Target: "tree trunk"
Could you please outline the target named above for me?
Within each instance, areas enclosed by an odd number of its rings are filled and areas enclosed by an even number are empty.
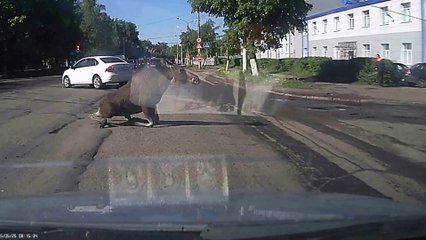
[[[254,50],[251,50],[249,54],[251,70],[252,74],[252,76],[258,76],[259,74],[259,70],[257,64],[255,52],[254,48],[251,48]]]
[[[242,50],[242,54],[243,68],[243,72],[246,72],[247,70],[247,52],[246,48],[243,48]]]
[[[229,71],[229,68],[230,58],[228,53],[227,58],[225,71]]]

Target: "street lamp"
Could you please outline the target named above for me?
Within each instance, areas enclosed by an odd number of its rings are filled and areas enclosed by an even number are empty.
[[[182,21],[186,23],[187,27],[187,30],[191,29],[189,27],[190,23],[195,22],[195,20],[191,21],[187,21],[179,17],[177,17],[177,19]]]

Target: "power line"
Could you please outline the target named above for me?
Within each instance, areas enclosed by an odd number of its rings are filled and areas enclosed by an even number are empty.
[[[426,19],[420,18],[422,17],[417,17],[410,14],[408,15],[402,12],[400,12],[388,9],[387,11],[393,13],[398,14],[404,16],[409,16],[411,18],[423,21],[426,21]],[[380,7],[380,6],[373,5],[369,5],[376,8],[381,9],[385,7],[387,6]]]
[[[145,38],[146,39],[160,39],[164,38],[177,37],[177,35],[167,35],[165,36],[159,36],[155,37]]]
[[[164,22],[171,20],[176,19],[176,17],[168,17],[170,18],[166,18],[159,20],[155,21],[146,23],[144,24],[139,24],[139,26],[147,26],[156,24]],[[186,15],[181,16],[184,17],[192,15],[193,14],[188,14]]]

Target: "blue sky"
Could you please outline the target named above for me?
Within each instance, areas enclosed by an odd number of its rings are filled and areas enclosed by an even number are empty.
[[[154,42],[167,42],[172,43],[177,41],[177,37],[174,35],[179,35],[181,31],[186,31],[186,23],[176,18],[179,17],[189,22],[193,21],[195,22],[190,23],[190,27],[195,29],[197,25],[195,21],[196,17],[196,14],[191,14],[191,7],[186,0],[103,0],[98,0],[98,3],[106,6],[106,12],[112,17],[134,22],[138,27],[141,39],[148,39]],[[223,25],[223,20],[211,17],[219,27]],[[205,14],[201,14],[201,23],[205,22],[210,17]]]
[[[177,19],[179,17],[189,22],[196,20],[196,14],[191,14],[191,7],[186,0],[98,0],[98,3],[105,5],[107,13],[112,17],[130,21],[136,24],[140,33],[140,39],[148,39],[154,42],[167,42],[172,44],[177,41],[181,31],[185,31],[186,27],[186,23]],[[308,0],[306,1],[314,5],[313,13],[323,11],[341,6],[341,0]],[[223,20],[211,17],[218,26],[223,26]],[[205,22],[210,17],[205,14],[201,14],[201,23]],[[196,22],[191,22],[190,27],[194,29],[197,27]]]

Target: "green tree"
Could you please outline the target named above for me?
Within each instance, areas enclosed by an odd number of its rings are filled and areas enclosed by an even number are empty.
[[[121,53],[132,59],[141,57],[142,55],[141,43],[138,36],[139,34],[137,27],[134,23],[118,19],[113,19],[112,22],[113,30],[113,34],[112,36],[116,54]]]
[[[151,57],[152,55],[153,49],[153,45],[151,41],[147,40],[144,40],[140,41],[140,47],[142,52],[142,56],[147,57]]]
[[[81,46],[82,50],[87,55],[113,54],[115,49],[111,49],[114,43],[112,38],[113,32],[113,22],[111,18],[105,13],[105,6],[98,4],[96,0],[83,0],[80,2],[81,6],[81,29],[83,33],[83,37]]]
[[[47,0],[34,0],[22,1],[0,0],[0,38],[1,50],[0,54],[3,61],[0,60],[4,71],[19,69],[38,65],[49,66],[58,65],[60,61],[67,57],[71,48],[75,45],[80,37],[79,20],[76,1],[74,0],[53,1]]]
[[[204,45],[208,45],[209,47],[205,49],[208,56],[215,56],[218,51],[219,47],[217,41],[217,35],[216,31],[219,27],[215,25],[214,20],[208,19],[205,23],[200,26],[200,35],[202,39]],[[180,37],[181,43],[185,51],[189,52],[189,55],[193,56],[197,55],[196,40],[198,36],[198,31],[191,29],[187,29],[187,31],[181,33]]]
[[[201,11],[217,17],[224,17],[224,24],[235,31],[237,38],[241,40],[243,47],[247,49],[251,58],[254,58],[256,49],[262,49],[276,47],[280,47],[280,40],[284,38],[287,33],[296,31],[300,31],[304,29],[306,24],[304,20],[308,12],[313,7],[304,0],[287,0],[285,1],[279,0],[193,0],[187,0],[192,6],[193,11]]]
[[[226,70],[228,71],[229,67],[229,64],[230,56],[240,54],[241,50],[241,43],[239,39],[236,34],[236,32],[231,29],[228,29],[224,31],[223,39],[222,37],[220,45],[222,50],[225,54],[227,58]]]
[[[206,47],[206,45],[210,46],[206,49],[207,56],[215,56],[218,50],[217,39],[217,35],[216,31],[219,27],[215,25],[214,21],[210,19],[208,19],[205,23],[200,26],[200,35],[202,38],[203,43]]]
[[[153,45],[152,48],[152,56],[157,57],[170,57],[169,52],[169,47],[167,43],[163,42],[158,42],[158,43]]]

